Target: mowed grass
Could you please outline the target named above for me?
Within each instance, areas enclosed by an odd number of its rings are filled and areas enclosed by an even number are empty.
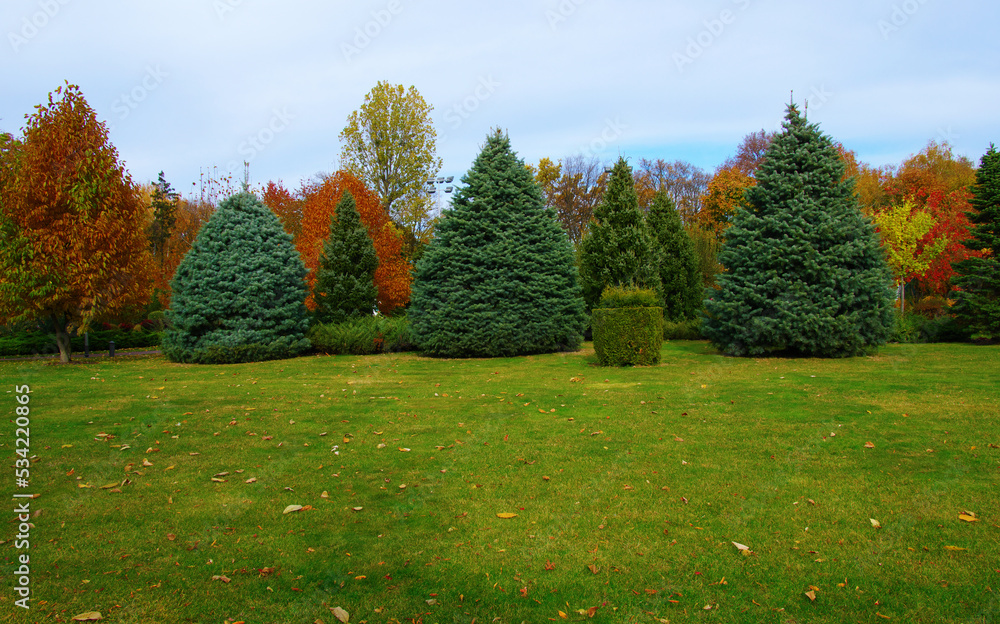
[[[65,621],[84,611],[101,611],[106,622],[336,622],[331,607],[346,609],[352,622],[836,622],[996,622],[1000,612],[1000,349],[967,345],[886,346],[877,356],[842,360],[725,358],[703,342],[670,342],[657,368],[600,369],[589,345],[581,352],[495,360],[439,360],[411,355],[308,357],[288,361],[222,366],[177,365],[156,357],[93,361],[1,363],[9,423],[0,433],[0,449],[10,466],[8,491],[14,493],[14,385],[31,385],[31,492],[38,492],[30,541],[33,609],[23,614],[10,590],[0,593],[0,620]],[[15,521],[4,523],[3,575],[13,579]],[[293,503],[306,509],[282,514]],[[967,510],[977,522],[958,519]]]

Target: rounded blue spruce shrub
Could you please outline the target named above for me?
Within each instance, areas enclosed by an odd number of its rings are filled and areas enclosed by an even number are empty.
[[[298,253],[276,215],[252,194],[243,191],[224,200],[200,231],[191,249],[182,260],[171,283],[172,295],[166,318],[170,327],[164,332],[162,351],[171,361],[193,363],[227,363],[257,361],[295,357],[310,348],[305,334],[310,323],[304,303],[306,270]]]
[[[446,357],[502,357],[577,349],[582,342],[586,319],[571,242],[552,211],[544,206],[541,191],[521,159],[511,149],[509,138],[498,130],[489,136],[436,229],[435,236],[417,264],[409,314],[414,342],[425,354]]]

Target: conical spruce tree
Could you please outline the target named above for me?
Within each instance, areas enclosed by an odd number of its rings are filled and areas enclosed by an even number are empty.
[[[509,138],[498,130],[488,138],[438,225],[434,238],[417,264],[409,314],[414,341],[426,354],[450,357],[496,357],[577,349],[581,343],[586,320],[571,243],[552,210],[545,208],[540,189],[524,164],[511,149]]]
[[[738,356],[780,353],[809,356],[844,357],[857,355],[886,342],[894,321],[892,278],[872,223],[859,211],[851,180],[842,181],[845,168],[831,140],[801,116],[794,105],[789,105],[781,134],[774,139],[757,174],[758,184],[745,192],[749,207],[736,212],[719,258],[726,270],[718,277],[719,289],[708,301],[702,332],[723,352]]]
[[[647,219],[648,224],[655,241],[659,258],[658,266],[663,296],[663,314],[665,320],[677,322],[696,318],[703,305],[704,291],[701,272],[691,239],[683,227],[678,213],[673,202],[667,194],[661,191],[655,194]]]
[[[973,227],[971,231],[972,237],[963,244],[969,249],[983,253],[978,257],[971,257],[955,264],[954,268],[958,274],[951,282],[958,288],[953,294],[956,301],[954,308],[956,319],[970,334],[973,340],[987,342],[1000,340],[1000,153],[993,144],[982,158],[972,190],[972,212],[966,213]]]
[[[581,241],[580,258],[580,276],[583,294],[588,310],[597,304],[604,289],[609,286],[646,288],[661,292],[657,255],[654,251],[652,236],[640,210],[631,170],[624,158],[620,158],[613,168],[607,190],[602,202],[593,210],[593,219],[589,231]]]
[[[359,215],[353,195],[345,190],[336,207],[336,214],[331,219],[330,233],[324,244],[317,270],[317,277],[313,292],[316,308],[313,313],[318,323],[341,323],[353,318],[371,316],[375,306],[378,293],[374,281],[374,275],[378,265],[378,258],[371,238]]]
[[[194,363],[225,363],[269,360],[297,356],[310,347],[305,335],[309,322],[305,306],[306,288],[304,282],[306,271],[299,255],[277,217],[251,193],[242,192],[225,199],[200,231],[192,247],[182,260],[171,283],[172,295],[167,317],[173,327],[164,333],[162,351],[172,361]]]

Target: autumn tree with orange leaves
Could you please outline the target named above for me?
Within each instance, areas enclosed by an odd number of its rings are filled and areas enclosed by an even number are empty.
[[[108,139],[108,131],[75,85],[60,87],[30,116],[21,141],[5,140],[0,183],[0,324],[37,320],[52,324],[63,363],[70,361],[70,334],[77,329],[86,329],[98,316],[123,312],[142,306],[149,300],[153,270],[145,228],[146,210],[138,190]]]
[[[331,219],[343,192],[348,189],[354,197],[359,214],[372,239],[379,261],[374,278],[375,285],[378,291],[377,306],[381,314],[388,315],[409,302],[412,277],[409,264],[403,255],[403,239],[386,213],[378,196],[354,175],[345,171],[339,171],[315,183],[303,185],[301,192],[301,220],[300,231],[294,242],[309,273],[306,279],[310,294],[305,303],[310,310],[316,309],[311,293],[316,281],[316,273],[324,241],[329,236]],[[271,197],[284,197],[280,192],[273,192]]]

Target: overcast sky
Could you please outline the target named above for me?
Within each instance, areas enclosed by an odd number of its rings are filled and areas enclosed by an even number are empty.
[[[1000,5],[992,0],[843,0],[836,2],[717,0],[707,2],[572,0],[509,0],[505,2],[382,0],[341,1],[187,0],[148,2],[98,0],[4,0],[0,7],[2,85],[0,128],[19,135],[26,115],[64,81],[79,85],[90,104],[111,129],[111,139],[136,182],[150,182],[161,169],[175,188],[189,195],[201,169],[237,167],[249,159],[252,183],[281,179],[293,189],[304,179],[338,169],[339,132],[378,80],[416,87],[433,108],[444,175],[461,175],[471,164],[491,127],[507,129],[514,148],[527,163],[585,153],[610,161],[621,153],[634,165],[641,158],[682,159],[713,171],[750,131],[778,129],[792,90],[797,103],[809,100],[808,118],[871,164],[897,164],[932,140],[945,141],[977,163],[991,142],[1000,142],[1000,48],[996,34]]]

